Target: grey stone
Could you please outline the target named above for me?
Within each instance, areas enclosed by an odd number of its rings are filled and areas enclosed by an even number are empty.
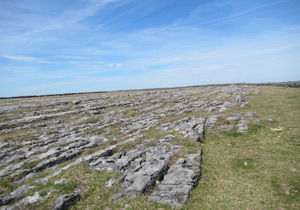
[[[225,101],[223,105],[220,106],[219,112],[224,112],[235,106],[235,104],[227,101]]]
[[[166,203],[172,205],[173,207],[177,207],[187,202],[189,197],[190,191],[198,185],[199,180],[201,176],[201,170],[200,166],[201,162],[201,150],[197,154],[188,155],[185,159],[181,158],[169,169],[167,174],[165,175],[163,180],[158,185],[157,190],[150,195],[150,199],[157,202],[162,203]]]
[[[30,186],[24,185],[20,187],[13,191],[11,194],[13,197],[18,198],[24,195],[32,189],[36,187],[32,186]]]
[[[125,197],[134,197],[143,193],[147,191],[150,187],[154,186],[157,180],[161,180],[166,173],[168,168],[168,163],[175,153],[179,152],[181,148],[176,146],[168,145],[162,145],[160,142],[156,145],[145,149],[143,156],[141,158],[137,158],[131,165],[130,169],[126,170],[122,178],[124,181],[122,185],[124,191],[114,195],[111,199],[119,199]]]
[[[197,141],[203,141],[206,130],[214,129],[218,119],[223,113],[237,105],[242,106],[246,105],[245,96],[253,93],[258,89],[243,85],[219,86],[178,88],[163,90],[144,90],[140,91],[107,93],[76,95],[65,95],[45,97],[19,98],[11,100],[1,99],[0,114],[5,114],[0,123],[0,134],[14,134],[19,132],[37,137],[20,141],[16,140],[0,143],[0,179],[13,178],[12,185],[19,185],[40,175],[41,171],[47,170],[47,174],[34,181],[36,183],[43,183],[76,165],[83,162],[87,163],[91,169],[113,171],[120,171],[120,177],[107,183],[108,186],[122,184],[122,192],[114,197],[135,196],[148,191],[153,186],[161,181],[167,172],[170,158],[181,149],[171,144],[177,136],[182,136],[186,139]],[[115,149],[127,144],[132,145],[134,141],[142,137],[143,132],[152,128],[154,133],[159,128],[167,133],[171,132],[176,136],[168,135],[162,139],[150,139],[128,150],[114,153]],[[117,141],[113,145],[78,158],[83,152],[109,141]],[[236,129],[241,132],[247,130],[247,124],[241,116],[233,115],[228,119],[237,121],[240,126]],[[37,194],[25,198],[22,202],[37,202],[41,199]],[[3,203],[15,197],[11,194],[3,195]],[[84,123],[91,115],[95,116],[95,120]],[[234,129],[233,125],[225,125],[224,129]],[[20,188],[18,193],[23,194],[27,189]],[[58,166],[65,161],[71,161],[65,166]],[[111,132],[113,128],[118,129],[121,133]],[[11,205],[4,208],[17,208],[17,205]],[[256,120],[246,114],[247,120]],[[203,112],[206,119],[198,116]],[[33,168],[27,167],[38,162]],[[191,116],[180,119],[179,116]],[[216,97],[210,101],[206,99]],[[166,124],[160,125],[163,120]],[[170,119],[169,123],[166,119]]]
[[[176,121],[172,123],[168,123],[161,126],[162,130],[173,130],[178,132],[185,135],[184,136],[184,137],[198,142],[203,142],[205,134],[205,119],[201,118],[195,118],[197,117],[189,118],[191,117],[187,117],[180,120]]]
[[[15,199],[15,197],[9,193],[5,194],[4,194],[0,196],[0,206],[6,205],[7,204]]]
[[[63,179],[57,180],[53,183],[56,184],[64,184],[69,182],[70,181],[64,178]]]
[[[232,125],[222,125],[218,127],[220,128],[219,129],[223,130],[230,131],[234,129],[234,126]]]
[[[238,129],[238,132],[246,132],[248,129],[248,125],[249,121],[244,119],[242,119],[242,121],[241,119],[237,125]]]
[[[227,120],[233,121],[237,121],[242,119],[243,118],[241,114],[235,114],[235,115],[227,118]]]
[[[31,196],[29,196],[16,203],[14,206],[17,207],[21,207],[21,209],[23,205],[32,204],[38,203],[39,202],[45,199],[46,199],[46,197],[42,198],[44,197],[40,197],[38,192],[35,192],[35,194]],[[48,194],[49,196],[49,193]]]
[[[247,117],[248,117],[252,118],[255,117],[256,112],[248,112],[244,115]]]
[[[135,117],[130,120],[128,120],[125,122],[123,124],[120,129],[123,133],[125,133],[129,132],[133,130],[137,130],[142,131],[147,130],[159,124],[158,120],[156,119],[148,118],[141,120],[138,119],[140,118]]]
[[[247,101],[243,98],[241,97],[243,96],[238,95],[236,96],[235,97],[235,102],[242,103],[246,102]]]
[[[72,205],[78,202],[80,198],[79,195],[75,194],[67,194],[60,196],[55,202],[55,208],[54,206],[53,210],[66,210]]]
[[[32,189],[36,187],[32,186],[23,185],[12,192],[8,194],[1,195],[0,198],[0,206],[6,205],[7,204],[15,199],[17,199],[29,192]]]
[[[213,116],[208,116],[210,117],[206,120],[206,124],[205,125],[208,130],[212,130],[217,122],[217,120],[218,120],[216,115],[211,115]]]
[[[71,150],[69,150],[63,153],[58,157],[53,157],[49,159],[47,159],[37,164],[33,169],[36,173],[37,172],[41,171],[47,168],[60,163],[74,158],[83,152],[83,150],[75,149]]]
[[[248,103],[249,102],[244,102],[240,105],[240,109],[241,108],[245,107]]]

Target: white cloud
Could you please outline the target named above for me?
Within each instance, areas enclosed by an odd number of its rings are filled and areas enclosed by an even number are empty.
[[[23,56],[7,55],[1,55],[1,57],[11,60],[20,61],[29,61],[38,63],[51,64],[56,64],[59,62],[46,61],[46,60],[34,57],[27,56]]]
[[[24,56],[15,56],[7,55],[3,55],[1,56],[7,59],[14,60],[18,60],[33,61],[38,61],[39,59],[34,57]]]

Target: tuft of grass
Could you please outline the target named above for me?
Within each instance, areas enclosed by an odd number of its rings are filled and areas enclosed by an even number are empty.
[[[5,194],[3,193],[8,193],[12,192],[15,188],[15,186],[11,185],[11,181],[7,178],[0,180],[0,195]]]
[[[39,193],[39,194],[41,197],[45,197],[47,194],[47,192],[48,191],[44,190]]]
[[[223,135],[227,137],[237,138],[242,136],[244,134],[239,132],[238,132],[234,130],[230,131],[223,131]]]
[[[41,162],[42,160],[39,159],[39,160],[34,161],[23,165],[21,168],[22,169],[29,169],[34,168],[37,164]]]
[[[70,193],[78,186],[77,183],[73,182],[67,182],[69,183],[58,184],[54,184],[53,187],[54,189],[58,190],[64,194]]]
[[[67,142],[65,143],[59,143],[51,145],[51,147],[59,147],[59,148],[67,146],[73,142]]]
[[[52,128],[45,133],[46,135],[50,135],[59,134],[59,131],[56,129]]]
[[[255,162],[253,158],[240,158],[236,157],[232,162],[232,168],[235,170],[242,170],[242,172],[245,170],[253,170],[255,168],[254,165]]]

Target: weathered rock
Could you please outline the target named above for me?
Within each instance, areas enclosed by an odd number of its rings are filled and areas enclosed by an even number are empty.
[[[248,112],[244,115],[247,117],[251,117],[251,118],[255,117],[256,112]]]
[[[63,179],[57,180],[53,183],[56,184],[64,184],[69,182],[70,181],[64,178]]]
[[[55,208],[54,206],[53,210],[66,210],[72,205],[78,202],[80,198],[79,195],[75,194],[66,194],[64,195],[59,197],[55,202]]]
[[[45,199],[46,198],[41,197],[38,192],[35,192],[35,194],[31,196],[29,196],[21,200],[20,202],[16,203],[15,207],[16,206],[20,206],[28,204],[32,204],[37,203]]]
[[[243,118],[241,114],[235,114],[235,115],[227,118],[227,120],[233,121],[237,121],[242,119]]]
[[[31,196],[26,197],[10,206],[2,206],[0,209],[3,210],[17,210],[28,209],[27,205],[31,204],[35,204],[47,198],[51,193],[50,191],[45,197],[40,197],[38,192],[35,192],[35,194]]]
[[[157,180],[161,180],[167,171],[168,167],[168,163],[175,153],[180,151],[181,147],[170,145],[164,145],[165,143],[158,142],[158,144],[154,146],[145,149],[144,153],[142,157],[136,159],[131,165],[130,169],[126,170],[122,178],[125,181],[122,185],[124,191],[113,196],[112,199],[119,199],[125,197],[134,197],[143,193],[149,189],[150,187],[154,186]]]
[[[126,153],[124,152],[117,153],[111,156],[108,156],[101,158],[98,159],[89,163],[90,167],[94,169],[101,170],[105,169],[109,171],[116,170],[121,170],[128,166],[132,161],[136,159],[142,155],[144,148],[145,150],[145,145],[141,144],[137,145],[133,148],[133,149]]]
[[[24,195],[32,189],[36,187],[32,186],[30,186],[24,185],[20,187],[13,191],[13,192],[6,194],[0,196],[0,206],[5,205],[14,200],[15,199],[19,198]]]
[[[234,126],[232,125],[222,125],[218,127],[220,128],[219,129],[223,130],[230,131],[234,129]]]
[[[77,156],[83,152],[82,150],[74,149],[73,150],[69,150],[63,153],[58,157],[53,157],[49,159],[47,159],[37,164],[33,169],[36,172],[38,172],[45,169],[46,168],[50,167],[56,164],[58,164],[64,161],[75,158]]]
[[[224,104],[220,106],[219,112],[224,112],[235,106],[235,104],[227,101],[225,102],[224,103]]]
[[[205,128],[209,130],[212,130],[216,124],[218,120],[218,117],[220,117],[224,115],[222,112],[221,114],[213,115],[209,116],[206,121],[205,124]]]
[[[210,116],[206,121],[206,127],[208,130],[212,130],[217,122],[218,119],[217,118],[214,114],[213,116]]]
[[[167,174],[166,174],[161,182],[158,186],[157,190],[150,195],[150,199],[157,202],[162,203],[167,203],[175,207],[177,207],[187,202],[189,197],[190,191],[198,185],[199,180],[201,176],[201,170],[200,166],[201,162],[201,150],[197,154],[188,155],[185,159],[181,158],[169,169]]]
[[[15,197],[9,193],[5,194],[4,194],[0,196],[0,206],[6,205],[7,204],[15,199]]]
[[[249,121],[244,119],[242,119],[242,121],[241,119],[237,125],[238,129],[238,132],[246,132],[248,129],[248,125]]]
[[[124,134],[125,133],[129,132],[133,130],[137,130],[142,131],[147,130],[155,126],[159,123],[157,119],[148,118],[139,121],[139,118],[135,117],[129,121],[124,122],[122,126],[121,125],[121,130]]]
[[[247,100],[246,102],[244,102],[239,106],[242,108],[248,104]]]
[[[11,194],[13,197],[18,198],[24,195],[32,189],[36,187],[32,186],[30,186],[24,185],[20,187],[13,191]]]
[[[0,134],[7,135],[0,144],[0,179],[13,178],[12,185],[19,185],[25,182],[45,183],[51,178],[82,162],[86,162],[92,170],[120,171],[120,177],[107,183],[108,187],[121,182],[124,191],[114,197],[135,196],[147,191],[158,181],[162,179],[167,172],[169,160],[180,148],[170,144],[175,137],[171,135],[157,141],[157,139],[139,144],[128,151],[112,152],[124,145],[128,144],[132,145],[134,141],[150,134],[146,130],[153,129],[154,133],[158,129],[196,141],[204,141],[205,129],[209,130],[213,129],[217,122],[219,117],[226,115],[226,111],[236,106],[246,106],[245,96],[252,93],[259,92],[257,88],[241,85],[221,86],[178,88],[164,90],[148,90],[129,92],[123,92],[76,95],[23,98],[17,98],[12,100],[0,99]],[[244,115],[232,115],[228,120],[237,121],[238,125],[234,127],[235,121],[228,125],[220,125],[221,129],[230,130],[236,128],[240,132],[247,131],[248,122],[244,120],[255,120],[253,114],[248,113]],[[27,195],[30,191],[24,194],[26,188],[21,188],[16,191],[2,196],[0,200],[4,206],[20,194]],[[76,158],[87,150],[107,142],[111,146],[94,151],[83,157]],[[36,194],[20,200],[20,205],[37,201],[42,199]],[[43,170],[47,170],[47,175],[34,180]],[[65,166],[61,167],[58,165],[66,161],[71,161]],[[15,205],[9,205],[4,208],[20,208]],[[159,125],[162,121],[169,122],[163,125]],[[78,188],[78,193],[83,190]]]
[[[172,123],[167,123],[161,126],[160,128],[165,131],[170,130],[178,131],[180,133],[184,134],[184,137],[198,142],[202,142],[204,140],[205,132],[205,119],[201,118],[195,118],[197,117],[189,118],[191,117],[187,117]]]

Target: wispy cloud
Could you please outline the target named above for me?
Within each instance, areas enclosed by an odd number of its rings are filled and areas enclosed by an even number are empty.
[[[268,1],[263,1],[258,4],[254,1],[253,4],[249,4],[250,1],[244,1],[238,2],[240,1],[226,0],[219,0],[217,1],[212,1],[198,7],[191,12],[189,17],[183,18],[176,21],[173,25],[184,25],[193,23],[198,25],[204,25],[216,23],[229,20],[235,18],[242,16],[261,9],[279,4],[286,3],[292,0],[279,0],[270,2]],[[232,10],[232,12],[224,12]]]
[[[58,62],[49,61],[42,59],[34,57],[27,56],[23,56],[7,55],[1,55],[1,57],[11,60],[18,61],[26,61],[39,63],[50,64],[57,64]]]
[[[9,89],[13,83],[22,90],[39,92],[58,85],[62,91],[74,90],[79,87],[87,90],[140,88],[147,87],[157,87],[237,81],[243,80],[252,81],[259,79],[272,80],[283,78],[288,74],[291,79],[300,74],[295,71],[288,71],[283,66],[293,69],[299,69],[300,39],[300,23],[296,20],[300,13],[293,0],[250,0],[240,1],[230,0],[192,1],[184,2],[177,0],[164,1],[154,0],[141,1],[135,0],[122,1],[118,0],[76,0],[71,4],[66,5],[57,0],[46,2],[33,0],[28,3],[21,1],[12,1],[0,2],[0,53],[1,89]],[[24,88],[26,87],[37,87],[36,89]]]
[[[34,57],[22,56],[13,56],[7,55],[3,55],[1,56],[7,59],[14,60],[18,60],[33,61],[37,61],[40,60]]]

